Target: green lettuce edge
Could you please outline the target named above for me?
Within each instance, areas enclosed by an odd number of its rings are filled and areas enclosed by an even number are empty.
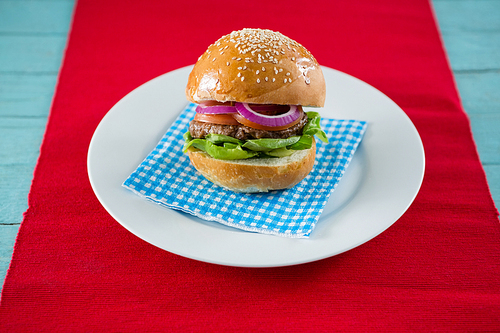
[[[321,129],[320,124],[321,118],[318,112],[306,112],[308,119],[301,136],[295,136],[284,139],[273,139],[269,138],[255,139],[243,141],[229,136],[217,134],[209,134],[203,139],[193,139],[189,131],[184,134],[185,143],[183,147],[183,152],[186,153],[188,149],[192,147],[201,150],[205,152],[215,159],[226,160],[235,160],[253,158],[272,158],[288,156],[297,150],[311,149],[314,136],[327,144],[328,140],[325,132]]]

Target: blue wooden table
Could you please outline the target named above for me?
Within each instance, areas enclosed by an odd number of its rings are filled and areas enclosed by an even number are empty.
[[[43,135],[66,43],[74,5],[74,0],[54,0],[34,1],[0,0],[0,285],[2,285],[12,254],[14,242],[24,212],[27,208],[27,198]],[[500,0],[434,0],[433,4],[446,48],[465,110],[469,115],[475,141],[496,205],[500,207],[500,17]]]

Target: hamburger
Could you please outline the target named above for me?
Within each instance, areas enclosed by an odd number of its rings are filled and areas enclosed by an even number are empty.
[[[320,127],[320,115],[316,112],[304,112],[303,106],[323,107],[326,93],[325,82],[321,68],[310,52],[300,44],[278,32],[258,29],[242,29],[223,36],[211,45],[199,58],[189,76],[186,91],[186,99],[197,104],[196,115],[189,125],[189,130],[184,136],[185,141],[184,150],[188,155],[193,166],[208,180],[227,189],[237,192],[265,192],[293,187],[308,175],[313,168],[316,152],[315,136],[327,143],[327,137]]]

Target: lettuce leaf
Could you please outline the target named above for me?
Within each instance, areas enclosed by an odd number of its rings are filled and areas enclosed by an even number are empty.
[[[214,158],[224,160],[229,160],[246,159],[257,156],[259,152],[256,152],[245,150],[239,145],[233,143],[223,146],[219,146],[205,139],[193,139],[187,143],[184,147],[183,151],[186,152],[188,148],[192,146],[200,150],[204,151]]]
[[[312,147],[313,137],[309,135],[303,134],[298,141],[290,146],[288,148],[292,150],[303,150],[308,149]]]
[[[215,144],[232,143],[240,145],[243,145],[244,141],[234,138],[233,137],[219,134],[215,134],[211,133],[206,136],[205,139]]]
[[[207,153],[212,157],[217,159],[228,160],[246,159],[250,158],[281,157],[292,155],[295,150],[302,150],[312,148],[313,136],[317,136],[322,141],[326,143],[328,139],[325,133],[320,126],[320,115],[316,112],[307,112],[308,121],[304,127],[302,136],[295,136],[284,139],[276,139],[266,138],[249,140],[243,141],[229,136],[217,134],[209,134],[203,139],[194,139],[188,131],[184,135],[185,144],[182,152],[186,152],[191,146]]]
[[[288,156],[294,153],[294,150],[288,149],[284,147],[283,148],[279,148],[269,151],[265,152],[266,155],[273,157],[283,157]]]
[[[300,136],[295,136],[284,139],[275,139],[267,138],[248,140],[242,145],[245,148],[255,151],[269,151],[280,148],[284,148],[291,145],[295,144],[300,138]]]
[[[328,143],[328,139],[325,132],[321,129],[320,124],[321,118],[319,114],[319,113],[310,111],[306,113],[309,119],[308,123],[304,126],[303,133],[303,134],[312,136],[316,136],[322,141],[326,143]]]

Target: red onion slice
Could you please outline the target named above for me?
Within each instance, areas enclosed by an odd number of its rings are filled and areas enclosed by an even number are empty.
[[[252,109],[247,103],[236,103],[235,107],[239,114],[249,121],[265,126],[275,127],[278,126],[285,126],[295,121],[301,117],[301,112],[300,108],[295,105],[290,105],[288,111],[284,113],[276,115],[267,115],[261,114]]]
[[[206,104],[202,103],[197,106],[197,107],[195,111],[198,113],[203,114],[223,114],[236,113],[237,111],[234,105],[222,104]]]

